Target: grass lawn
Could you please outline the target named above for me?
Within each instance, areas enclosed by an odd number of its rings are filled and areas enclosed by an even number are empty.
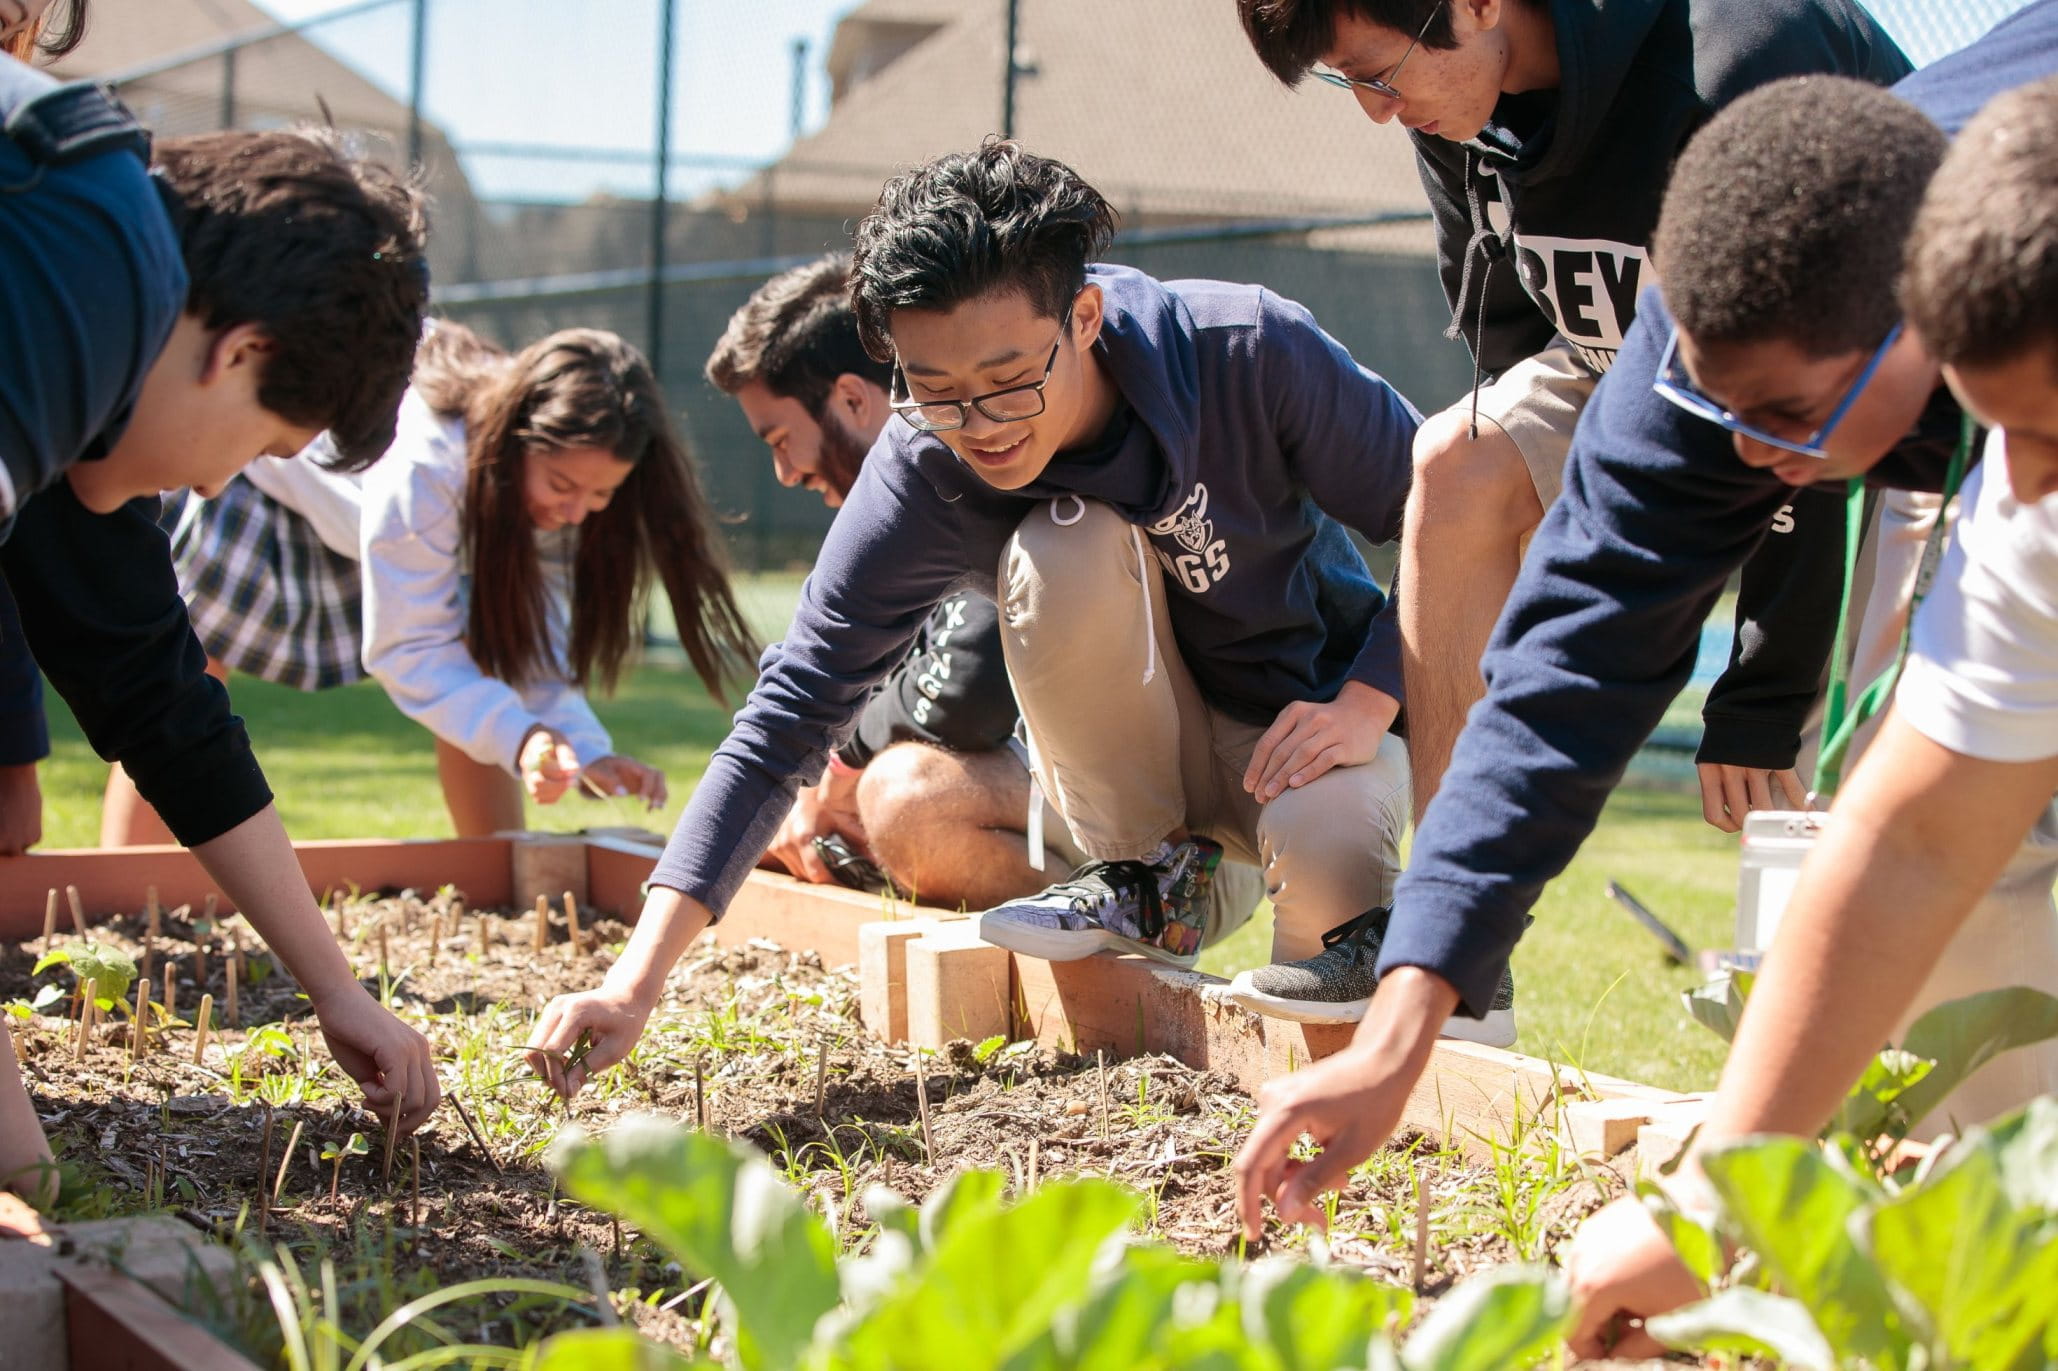
[[[1682,1090],[1712,1086],[1721,1059],[1720,1042],[1686,1016],[1678,997],[1697,977],[1663,963],[1655,942],[1603,894],[1608,878],[1623,882],[1695,947],[1726,945],[1731,934],[1736,842],[1703,824],[1696,799],[1664,791],[1625,789],[1611,803],[1596,834],[1565,874],[1548,888],[1515,959],[1522,1050],[1597,1071]],[[428,734],[399,714],[374,682],[312,696],[237,676],[230,688],[273,785],[287,829],[297,838],[433,837],[449,835]],[[641,824],[667,833],[728,725],[729,710],[713,702],[689,670],[651,663],[628,674],[618,695],[597,705],[621,750],[666,770],[672,799],[664,812],[645,814],[632,802],[573,799],[529,812],[534,828],[571,829],[608,824]],[[53,755],[43,771],[46,847],[78,847],[96,844],[104,769],[53,694]],[[797,577],[770,577],[738,584],[746,611],[762,632],[775,633],[794,600]],[[1269,916],[1262,916],[1204,957],[1203,968],[1224,975],[1263,960],[1270,943]]]

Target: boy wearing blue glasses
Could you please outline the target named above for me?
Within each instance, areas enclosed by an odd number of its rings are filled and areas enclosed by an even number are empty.
[[[1651,273],[1647,247],[1670,169],[1690,135],[1736,96],[1778,77],[1834,72],[1884,84],[1910,71],[1901,51],[1856,0],[1236,0],[1248,38],[1268,69],[1290,86],[1310,75],[1351,92],[1368,118],[1406,127],[1434,217],[1439,270],[1451,312],[1450,336],[1467,341],[1477,367],[1472,395],[1425,421],[1416,444],[1397,595],[1410,706],[1412,778],[1417,821],[1440,785],[1454,742],[1482,688],[1478,665],[1533,531],[1560,491],[1571,432],[1597,381],[1613,362]],[[1813,646],[1792,633],[1742,633],[1738,658],[1710,692],[1700,761],[1708,821],[1732,832],[1763,794],[1768,769],[1799,803],[1792,753],[1814,684]],[[1811,615],[1813,588],[1827,581],[1835,502],[1803,493],[1743,575],[1739,620],[1756,625]]]
[[[1484,1008],[1542,886],[1569,863],[1631,757],[1690,673],[1699,626],[1728,579],[1763,539],[1797,479],[1828,480],[1864,474],[1873,485],[1938,490],[1962,440],[1963,414],[1915,336],[1894,333],[1900,252],[1922,190],[1943,152],[1936,126],[1955,130],[1991,95],[2058,70],[2058,0],[2038,0],[1970,47],[1903,82],[1892,95],[1834,77],[1787,83],[1735,103],[1681,157],[1657,239],[1666,299],[1650,292],[1613,368],[1597,389],[1572,446],[1564,494],[1543,522],[1484,663],[1489,690],[1466,724],[1442,793],[1423,818],[1378,961],[1379,986],[1352,1048],[1264,1091],[1259,1122],[1238,1161],[1242,1218],[1255,1234],[1268,1196],[1291,1222],[1314,1217],[1313,1200],[1387,1137],[1447,1015]],[[2058,990],[2046,867],[1996,904],[2016,925],[2005,968],[1986,962],[1988,987],[2025,977]],[[2008,1088],[2016,1093],[2058,1085],[2051,1053],[2016,1053],[1989,1066],[2022,1073]],[[1314,1163],[1291,1163],[1288,1149],[1305,1130],[1326,1148]],[[1948,984],[1949,960],[1922,993],[1926,1004],[1976,987]],[[1678,308],[1680,336],[1672,375],[1659,374],[1675,322],[1666,305]]]
[[[1987,461],[1966,482],[1961,519],[1932,594],[1919,610],[1905,674],[1867,761],[1839,796],[1834,821],[1802,870],[1775,947],[1744,1014],[1715,1102],[1672,1188],[1690,1208],[1709,1204],[1698,1157],[1709,1148],[1757,1133],[1815,1134],[1825,1123],[1959,930],[1977,927],[1996,883],[2009,884],[2025,863],[2022,835],[2047,818],[2058,781],[2058,603],[2058,501],[2058,337],[2058,77],[1997,96],[1966,129],[1935,177],[1913,229],[1901,292],[1909,318],[1967,408],[1991,429]],[[1582,1308],[1572,1345],[1581,1355],[1661,1355],[1637,1324],[1703,1293],[1638,1201],[1614,1204],[1582,1225],[1565,1261]]]

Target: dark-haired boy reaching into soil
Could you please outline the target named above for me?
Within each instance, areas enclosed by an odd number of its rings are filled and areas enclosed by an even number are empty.
[[[1262,866],[1275,903],[1274,957],[1311,956],[1324,930],[1385,901],[1408,811],[1405,747],[1389,732],[1401,708],[1393,615],[1344,528],[1381,543],[1398,532],[1416,411],[1320,330],[1306,310],[1255,286],[1161,281],[1096,261],[1114,230],[1109,205],[1069,168],[998,140],[895,178],[858,231],[851,294],[870,351],[894,359],[893,424],[865,465],[826,540],[793,622],[672,836],[635,936],[600,988],[553,1002],[535,1034],[533,1062],[567,1093],[629,1052],[678,956],[727,904],[826,752],[940,598],[966,586],[991,593],[1002,608],[1003,648],[1037,776],[1089,860],[1065,882],[977,917],[986,941],[1054,961],[1122,949],[1184,966],[1225,930],[1206,897],[1225,849]],[[566,1073],[561,1055],[589,1030],[597,1044],[584,1066]],[[1469,1031],[1513,1034],[1508,1019]]]
[[[154,507],[161,489],[214,487],[260,454],[290,455],[328,429],[346,465],[374,459],[389,442],[427,299],[420,198],[393,173],[345,155],[327,134],[225,133],[164,142],[146,167],[147,137],[126,113],[91,85],[63,86],[9,58],[0,64],[0,382],[0,573],[19,607],[24,640],[100,754],[118,760],[303,986],[339,1065],[360,1084],[371,1107],[412,1129],[433,1111],[439,1091],[427,1044],[359,986],[315,905],[246,738],[189,627]],[[49,1152],[12,1070],[0,1076],[0,1182],[47,1196]]]
[[[1907,230],[1945,147],[1944,137],[1997,92],[2058,71],[2058,0],[2037,0],[1975,43],[1886,91],[1821,76],[1782,83],[1735,102],[1681,158],[1658,235],[1664,289],[1647,292],[1616,364],[1598,386],[1572,445],[1565,492],[1544,520],[1484,663],[1488,692],[1469,717],[1445,785],[1425,815],[1397,893],[1371,1009],[1349,1048],[1260,1092],[1260,1118],[1236,1163],[1245,1231],[1259,1233],[1267,1197],[1288,1222],[1315,1221],[1317,1197],[1388,1137],[1448,1015],[1484,1008],[1543,886],[1569,863],[1632,757],[1688,676],[1701,622],[1797,484],[1863,477],[1877,487],[1940,491],[1963,438],[1963,413],[1919,339],[1902,327],[1895,292]],[[1917,1004],[2024,981],[2058,991],[2058,929],[2050,898],[2053,850],[2026,852],[2021,879],[1996,884],[1983,932],[1969,931],[1930,974]],[[1994,1061],[1959,1089],[1990,1092],[1957,1112],[1977,1119],[2058,1083],[2058,1052],[2023,1048]],[[1291,1155],[1304,1132],[1323,1149],[1309,1161]]]

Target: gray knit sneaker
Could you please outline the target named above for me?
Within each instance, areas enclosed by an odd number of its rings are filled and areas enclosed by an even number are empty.
[[[1375,908],[1323,934],[1324,951],[1301,961],[1273,964],[1238,973],[1227,990],[1227,998],[1261,1016],[1308,1023],[1354,1023],[1362,1020],[1377,984],[1374,969],[1390,918],[1389,908]],[[1440,1035],[1502,1048],[1514,1044],[1515,1032],[1512,971],[1504,973],[1484,1019],[1451,1016]]]
[[[1133,952],[1188,969],[1196,962],[1208,911],[1208,891],[1222,854],[1220,844],[1198,837],[1175,845],[1166,842],[1151,860],[1088,861],[1065,882],[975,915],[975,931],[984,942],[1049,961],[1077,960],[1101,951]]]

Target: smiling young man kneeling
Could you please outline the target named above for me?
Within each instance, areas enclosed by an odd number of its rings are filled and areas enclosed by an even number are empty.
[[[601,989],[554,1003],[535,1042],[558,1053],[592,1028],[594,1070],[627,1052],[678,953],[729,901],[803,784],[940,598],[966,586],[991,592],[1002,608],[1004,656],[1028,732],[1035,774],[1089,860],[1067,881],[979,916],[984,938],[1030,955],[1063,960],[1115,948],[1186,966],[1225,929],[1205,896],[1225,849],[1263,868],[1275,908],[1274,958],[1310,957],[1328,929],[1387,903],[1409,807],[1405,744],[1392,734],[1401,692],[1393,612],[1346,535],[1346,524],[1376,543],[1396,536],[1405,500],[1416,410],[1320,330],[1306,310],[1253,285],[1160,281],[1095,261],[1112,238],[1114,212],[1070,169],[997,140],[897,177],[857,232],[851,295],[870,351],[895,358],[894,423],[863,467],[826,541],[788,633],[679,823],[630,946]],[[1508,1014],[1472,1032],[1513,1033]]]

